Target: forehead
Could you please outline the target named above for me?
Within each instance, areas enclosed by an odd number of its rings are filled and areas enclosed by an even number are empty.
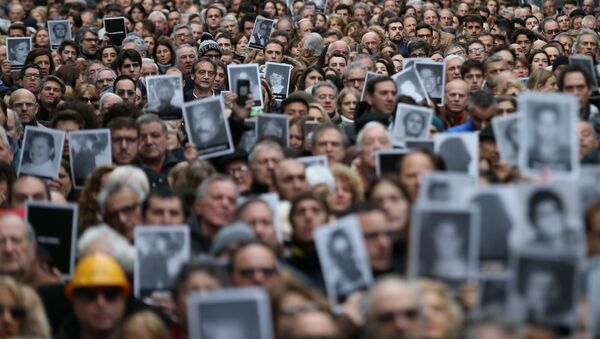
[[[238,251],[236,255],[233,259],[235,263],[240,264],[247,264],[254,263],[269,264],[274,265],[275,261],[274,255],[267,249],[260,245],[249,245]]]
[[[25,236],[26,230],[26,226],[22,219],[16,216],[10,215],[8,216],[0,217],[0,225],[2,225],[0,228],[0,233],[7,234]]]
[[[121,79],[123,80],[119,80],[115,85],[115,87],[120,88],[135,88],[135,84],[131,81],[128,79]]]
[[[148,202],[149,206],[154,207],[165,207],[167,206],[172,207],[176,206],[176,208],[181,208],[182,204],[181,200],[177,197],[167,197],[151,196]]]
[[[60,84],[54,81],[47,81],[44,85],[44,87],[51,87],[60,88],[61,86]]]
[[[394,310],[400,308],[408,308],[417,306],[417,300],[414,294],[408,287],[396,282],[388,282],[377,287],[373,294],[373,306],[377,311],[390,310]]]
[[[162,131],[162,125],[160,122],[152,121],[153,122],[144,123],[140,125],[139,126],[140,133],[142,133],[147,132],[145,133],[156,131]]]

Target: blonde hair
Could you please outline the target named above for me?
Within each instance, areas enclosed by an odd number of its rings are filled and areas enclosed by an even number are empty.
[[[335,179],[347,183],[350,187],[353,197],[352,202],[355,203],[363,201],[364,197],[364,185],[360,177],[356,171],[345,165],[339,163],[335,163],[330,167]]]
[[[554,73],[548,70],[544,69],[539,69],[534,71],[530,74],[527,86],[528,89],[537,91],[544,87],[549,78],[550,79],[553,75],[554,77]]]
[[[51,338],[51,332],[49,323],[41,300],[35,291],[30,287],[26,285],[17,283],[13,278],[5,276],[0,276],[0,290],[4,289],[11,293],[16,300],[17,304],[25,309],[25,317],[22,323],[23,334],[21,333],[23,337]]]
[[[116,339],[132,338],[132,334],[140,335],[140,330],[142,334],[146,335],[145,338],[150,339],[167,339],[171,338],[167,329],[160,318],[151,311],[142,311],[133,314],[127,318],[117,330],[113,338]]]
[[[448,286],[441,282],[429,279],[418,279],[416,281],[417,287],[420,291],[422,298],[429,293],[438,295],[442,300],[445,307],[445,313],[448,319],[448,333],[445,333],[444,339],[456,339],[462,326],[463,320],[463,313],[458,303],[454,299]]]
[[[501,95],[507,95],[508,91],[513,88],[517,89],[519,91],[517,92],[522,92],[527,91],[527,87],[524,86],[522,82],[516,79],[512,79],[507,82],[499,87],[498,91],[500,96]]]
[[[324,120],[319,122],[321,123],[326,123],[331,121],[331,119],[327,113],[325,111],[324,107],[320,104],[316,102],[314,102],[309,104],[309,112],[311,108],[315,108],[319,110],[323,119]]]

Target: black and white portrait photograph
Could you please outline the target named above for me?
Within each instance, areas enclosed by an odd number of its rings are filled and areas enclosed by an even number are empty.
[[[381,175],[387,174],[398,175],[400,168],[400,164],[403,158],[409,151],[402,149],[388,149],[386,150],[381,150],[375,151],[376,171],[377,178],[383,176]]]
[[[505,314],[508,295],[509,276],[507,275],[493,274],[495,275],[488,275],[480,276],[478,280],[479,294],[478,311],[485,313]]]
[[[155,110],[161,119],[166,120],[174,120],[182,118],[183,92],[181,75],[177,74],[173,74],[171,75],[166,75],[150,76],[146,77],[148,107]]]
[[[320,12],[325,13],[325,12],[327,9],[328,0],[318,0],[314,1],[316,7]]]
[[[190,259],[190,231],[188,225],[175,226],[171,225],[167,226],[148,226],[144,225],[135,227],[134,244],[136,252],[134,283],[135,297],[142,299],[149,297],[154,291],[167,291],[171,288],[172,284],[182,265]]]
[[[271,86],[273,97],[277,100],[282,100],[286,98],[289,92],[289,86],[291,74],[292,66],[288,64],[268,62],[266,62],[265,73],[265,78]]]
[[[54,178],[58,177],[63,149],[65,133],[59,130],[28,126],[25,130],[19,168],[19,175],[30,175],[45,178]]]
[[[476,178],[479,176],[479,141],[477,133],[437,133],[434,138],[435,144],[435,153],[439,155],[444,159],[447,172],[454,172],[467,173]]]
[[[332,305],[337,305],[353,292],[362,289],[366,289],[371,283],[373,279],[368,256],[366,250],[358,217],[354,215],[348,215],[324,226],[317,228],[314,232],[315,243],[325,281],[328,296]]]
[[[513,230],[514,234],[511,235],[511,246],[516,249],[527,248],[537,248],[558,251],[566,251],[572,253],[579,253],[584,250],[583,237],[582,212],[581,207],[578,203],[578,193],[577,186],[565,182],[561,183],[521,185],[518,189],[518,196],[522,207],[521,220]]]
[[[11,71],[21,70],[27,58],[27,56],[32,49],[32,37],[6,37],[7,55],[7,59],[10,63],[11,67]]]
[[[409,150],[419,149],[426,150],[432,153],[434,152],[434,141],[432,140],[406,140],[405,142],[406,146],[405,148]]]
[[[554,179],[571,179],[577,176],[579,168],[579,148],[576,124],[579,116],[579,105],[576,97],[570,94],[548,93],[523,93],[518,100],[520,114],[519,127],[520,144],[523,148],[519,153],[519,169],[524,176],[538,177],[544,172],[550,172]]]
[[[419,203],[430,204],[459,205],[467,205],[468,200],[476,185],[475,179],[467,174],[437,171],[433,171],[424,174],[422,178],[418,198]]]
[[[588,208],[595,202],[600,199],[600,167],[595,165],[582,165],[580,169],[579,175],[577,179],[577,184],[579,188],[579,201],[580,205],[584,211]]]
[[[258,115],[257,114],[256,127],[256,138],[260,139],[266,136],[270,136],[279,139],[284,145],[288,145],[289,141],[289,118],[287,115],[279,114],[273,114],[263,113]]]
[[[271,312],[271,306],[268,294],[264,289],[255,287],[248,287],[244,288],[225,288],[207,292],[193,293],[188,297],[187,307],[188,321],[188,330],[190,338],[201,339],[243,338],[248,339],[274,339]]]
[[[426,91],[424,87],[419,74],[413,66],[409,68],[404,70],[399,73],[394,74],[392,78],[395,82],[397,86],[397,95],[406,95],[411,97],[418,103],[428,100],[428,96]]]
[[[598,82],[597,75],[595,71],[594,62],[590,56],[586,55],[569,55],[569,64],[575,64],[579,65],[584,68],[589,75],[592,81],[592,86],[593,90],[598,90]]]
[[[111,42],[116,45],[120,45],[125,38],[127,34],[127,29],[125,19],[124,17],[104,17],[103,20],[105,30],[105,34],[108,34]]]
[[[245,118],[244,121],[244,130],[236,147],[243,149],[249,153],[257,140],[256,135],[256,118]]]
[[[110,129],[96,129],[94,130],[85,130],[69,132],[69,149],[70,155],[71,177],[75,188],[83,188],[88,177],[96,167],[103,165],[112,163]]]
[[[478,255],[478,221],[479,215],[477,210],[472,208],[461,208],[442,206],[417,206],[413,211],[413,215],[411,227],[410,252],[410,260],[409,269],[413,277],[421,276],[439,279],[452,284],[463,281],[476,272],[476,262]]]
[[[519,133],[519,121],[520,113],[503,116],[497,116],[492,119],[492,125],[500,158],[508,164],[514,166],[518,165],[519,153],[519,144],[520,140]]]
[[[505,272],[508,268],[508,262],[510,250],[509,243],[510,233],[515,222],[514,216],[516,212],[512,210],[507,202],[511,199],[510,190],[498,185],[477,189],[471,199],[471,205],[479,209],[480,216],[479,220],[480,224],[479,229],[484,230],[480,234],[479,257],[479,268],[481,272]]]
[[[435,101],[439,105],[443,105],[445,82],[445,62],[436,62],[429,60],[425,61],[419,60],[414,63],[414,65],[421,79],[422,83],[429,98]]]
[[[415,63],[424,61],[426,62],[431,60],[430,58],[422,57],[415,57],[411,58],[404,58],[402,61],[402,65],[403,65],[402,69],[405,70],[409,69],[410,68],[414,68]]]
[[[225,115],[223,99],[221,96],[214,96],[205,99],[192,101],[185,104],[183,109],[186,132],[189,138],[194,144],[198,150],[200,159],[206,159],[227,154],[232,153],[234,149],[230,130]]]
[[[377,73],[372,72],[368,71],[366,74],[364,82],[365,86],[364,84],[361,94],[360,102],[365,100],[365,91],[367,86],[366,85],[371,79],[378,75]]]
[[[595,258],[592,262],[588,271],[587,280],[588,278],[587,285],[588,315],[589,338],[594,339],[600,339],[600,260]]]
[[[321,166],[328,167],[328,161],[327,156],[323,155],[318,155],[316,156],[309,156],[299,157],[294,160],[296,160],[304,164],[306,168],[313,166]]]
[[[259,72],[257,64],[243,64],[237,65],[231,64],[227,66],[229,86],[231,91],[239,94],[237,86],[238,80],[248,80],[250,83],[250,87],[252,94],[253,102],[253,108],[263,108],[263,103],[262,88],[260,84]]]
[[[392,133],[392,145],[399,147],[404,147],[407,139],[427,140],[429,136],[429,130],[432,121],[433,111],[429,108],[406,104],[399,103],[397,106]]]
[[[514,278],[509,288],[509,312],[517,318],[527,322],[545,325],[551,329],[558,330],[562,333],[569,333],[569,329],[572,329],[576,321],[576,315],[578,268],[577,256],[560,254],[550,251],[537,252],[528,251],[515,253],[513,259]]]
[[[31,225],[35,233],[37,244],[41,251],[50,256],[52,262],[58,269],[61,273],[64,279],[69,279],[73,273],[76,256],[78,217],[78,205],[74,203],[60,203],[29,200],[25,202],[25,218]]]
[[[68,40],[72,40],[72,36],[70,24],[68,20],[50,20],[47,22],[48,26],[48,30],[50,45],[53,50],[58,48],[62,42]]]
[[[273,23],[274,25],[274,20],[260,16],[255,19],[252,31],[249,41],[248,46],[251,49],[263,50],[265,43],[270,39]]]

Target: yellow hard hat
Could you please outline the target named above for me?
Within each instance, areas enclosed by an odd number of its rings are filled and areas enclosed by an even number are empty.
[[[123,289],[123,294],[126,295],[129,293],[130,287],[123,270],[117,261],[108,255],[101,253],[93,253],[82,258],[77,265],[72,279],[66,287],[66,294],[71,299],[74,289],[92,287],[119,287]]]

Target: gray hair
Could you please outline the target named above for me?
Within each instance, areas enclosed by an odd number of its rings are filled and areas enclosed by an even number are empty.
[[[484,73],[487,74],[487,70],[490,64],[500,62],[507,62],[501,56],[497,55],[492,55],[486,59],[483,65],[484,69]]]
[[[191,25],[187,24],[178,24],[174,26],[172,30],[171,37],[172,39],[175,38],[175,33],[177,30],[186,29],[188,30],[191,35],[192,29]]]
[[[463,54],[466,54],[466,50],[464,46],[462,44],[453,42],[448,44],[444,51],[444,56],[447,57],[449,56],[448,53],[449,50],[453,48],[460,48],[463,52]]]
[[[129,33],[123,40],[121,46],[122,47],[123,47],[128,43],[132,42],[135,44],[136,48],[142,57],[145,57],[147,54],[147,49],[143,39],[139,34],[135,33]]]
[[[231,15],[227,15],[223,17],[220,24],[221,28],[225,28],[223,27],[224,25],[222,24],[226,21],[232,22],[238,25],[238,21],[237,18]]]
[[[150,113],[145,113],[147,114],[143,114],[136,119],[136,124],[138,128],[142,125],[152,123],[160,123],[162,131],[166,136],[168,131],[167,126],[163,120],[156,114]]]
[[[260,142],[256,144],[255,144],[250,153],[248,159],[249,159],[249,163],[253,163],[256,159],[257,156],[260,151],[267,149],[271,149],[275,150],[280,153],[283,158],[283,151],[280,145],[277,143],[273,141],[269,140],[264,140]]]
[[[324,48],[324,40],[322,36],[320,34],[316,33],[309,33],[306,38],[303,45],[303,48],[309,52],[311,56],[319,56]]]
[[[582,30],[581,28],[572,47],[572,53],[577,55],[577,51],[579,46],[581,42],[581,38],[585,35],[593,35],[595,39],[596,43],[596,48],[598,48],[598,35],[592,30],[587,28],[583,28]]]
[[[116,94],[111,92],[107,92],[109,93],[105,93],[100,97],[99,108],[101,110],[102,110],[105,104],[105,101],[109,98],[113,96],[115,96],[121,99],[122,101],[122,98]]]
[[[138,167],[129,165],[119,166],[109,174],[107,182],[112,182],[116,181],[123,182],[132,182],[136,184],[143,192],[145,196],[149,194],[150,190],[150,184],[147,177],[146,173],[142,169]]]
[[[104,214],[106,211],[105,207],[106,201],[109,197],[125,189],[129,189],[136,193],[138,199],[138,203],[142,203],[145,199],[145,195],[142,189],[136,183],[132,182],[112,181],[108,180],[107,185],[102,189],[98,195],[97,199],[98,205],[102,214]]]
[[[206,196],[210,185],[216,182],[221,182],[223,181],[230,182],[236,187],[236,191],[238,190],[237,186],[231,177],[227,175],[217,173],[212,175],[204,180],[198,187],[196,190],[196,197],[195,195],[196,200],[203,200]]]
[[[463,62],[465,61],[465,58],[461,56],[452,54],[453,55],[449,55],[444,58],[444,62],[445,64],[451,61],[455,60],[459,60]]]
[[[77,251],[80,256],[92,245],[99,242],[105,245],[109,253],[109,255],[119,262],[126,272],[130,272],[134,270],[135,253],[135,249],[124,236],[115,231],[113,228],[105,224],[99,224],[84,231],[77,243]]]
[[[325,87],[330,88],[334,91],[334,95],[337,96],[338,92],[338,90],[336,86],[329,82],[325,81],[321,81],[317,83],[312,87],[311,95],[314,96],[317,94],[318,90]]]
[[[370,121],[361,129],[357,136],[356,140],[356,144],[359,150],[362,150],[363,146],[363,142],[366,134],[368,130],[375,129],[381,129],[385,131],[389,139],[390,137],[389,133],[386,127],[381,123],[377,121]]]
[[[336,41],[334,42],[329,44],[327,48],[327,55],[329,56],[331,53],[331,51],[333,48],[334,43],[338,41]],[[344,42],[346,44],[347,52],[348,50],[348,55],[350,55],[351,49],[349,45],[344,41],[339,39],[339,42]]]
[[[99,74],[104,71],[110,71],[115,79],[116,79],[117,76],[114,70],[108,67],[103,67],[99,69],[98,69],[95,74],[94,79],[94,84],[96,84],[98,80]]]
[[[342,79],[344,80],[348,78],[349,74],[350,71],[356,69],[360,69],[364,71],[366,75],[368,71],[368,69],[365,65],[358,61],[354,61],[345,66],[342,72]]]
[[[594,16],[592,15],[586,15],[582,20],[581,25],[585,27],[588,23],[592,22],[596,22],[596,20]]]
[[[159,16],[166,24],[167,20],[167,17],[160,11],[152,11],[148,16],[149,21],[153,16]]]
[[[355,4],[354,4],[352,8],[352,13],[357,9],[363,9],[368,13],[366,14],[370,16],[371,12],[371,10],[369,6],[365,3],[359,2]]]
[[[338,132],[341,136],[342,138],[342,143],[345,147],[346,146],[348,145],[348,141],[346,135],[340,126],[336,124],[330,122],[328,123],[319,124],[312,133],[311,140],[312,145],[316,145],[318,137],[325,131],[328,130],[334,130]]]
[[[540,22],[538,26],[541,31],[544,32],[545,32],[545,27],[546,23],[553,22],[558,22],[552,17],[546,17]]]
[[[187,44],[183,44],[176,48],[175,52],[176,56],[176,60],[179,60],[180,52],[183,48],[189,48],[193,50],[197,58],[198,53],[197,49],[192,46],[191,45],[186,43]]]

